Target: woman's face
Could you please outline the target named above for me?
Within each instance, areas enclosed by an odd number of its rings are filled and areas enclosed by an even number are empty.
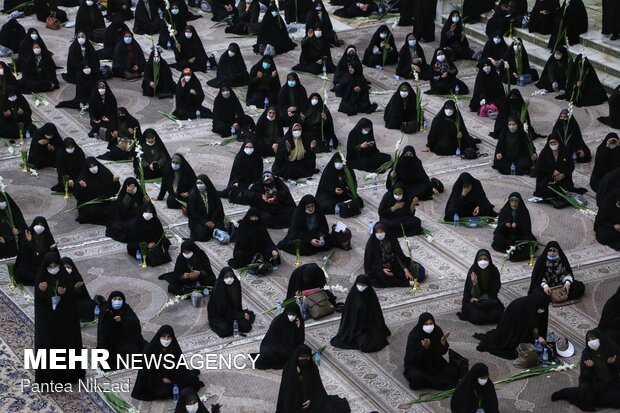
[[[167,340],[172,340],[172,335],[168,333],[163,333],[160,337],[160,339]]]
[[[276,111],[272,109],[270,109],[269,111],[268,109],[267,115],[270,117],[275,117],[276,115]]]
[[[307,204],[305,208],[305,212],[308,214],[313,214],[315,211],[315,204],[311,203],[312,204]]]
[[[511,208],[511,209],[515,210],[518,209],[519,203],[520,202],[516,199],[510,199],[509,203]]]
[[[434,325],[434,321],[431,319],[427,320],[424,324],[425,325]]]
[[[355,73],[355,69],[351,64],[350,66],[349,64],[348,69],[349,74],[353,75]]]
[[[548,254],[546,255],[553,257],[558,256],[559,253],[557,249],[552,247],[548,249]]]

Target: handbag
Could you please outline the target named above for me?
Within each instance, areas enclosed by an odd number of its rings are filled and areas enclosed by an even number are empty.
[[[61,25],[60,20],[56,17],[56,13],[52,11],[51,11],[49,16],[46,19],[45,24],[46,28],[47,28],[51,30],[59,30]]]
[[[349,200],[339,203],[339,216],[342,218],[347,218],[356,216],[360,214],[361,210],[358,201],[354,202],[351,198]]]
[[[565,290],[563,285],[561,285],[554,287],[550,287],[550,292],[551,302],[554,304],[561,303],[567,300],[568,298],[568,292]]]
[[[408,134],[412,134],[418,131],[419,129],[417,122],[418,121],[412,120],[414,121],[403,122],[400,129],[402,133]]]
[[[124,71],[123,76],[124,79],[127,80],[134,80],[138,79],[142,77],[142,74],[137,72]]]
[[[335,311],[335,307],[331,302],[327,293],[323,290],[319,290],[304,297],[304,304],[307,308],[310,315],[313,319],[319,319],[334,313]]]
[[[514,365],[519,368],[530,368],[538,365],[538,355],[533,344],[529,343],[520,343],[516,350],[518,357]]]
[[[449,361],[449,365],[453,365],[457,370],[460,378],[465,376],[469,370],[469,360],[456,352],[455,350],[449,349],[448,352]]]
[[[343,250],[348,251],[352,249],[351,244],[352,234],[350,229],[346,227],[345,231],[335,231],[336,224],[332,224],[332,231],[331,235],[335,246]]]

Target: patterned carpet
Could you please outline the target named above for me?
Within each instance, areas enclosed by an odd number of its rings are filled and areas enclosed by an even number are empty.
[[[489,248],[493,230],[456,228],[439,224],[452,183],[463,170],[482,180],[489,198],[498,211],[511,191],[518,190],[527,198],[534,190],[533,178],[501,176],[490,168],[491,156],[468,161],[420,152],[426,141],[426,132],[405,137],[403,144],[414,145],[429,175],[439,177],[447,188],[445,193],[419,206],[418,215],[433,237],[432,243],[421,237],[411,238],[414,258],[427,268],[428,280],[417,294],[407,289],[377,290],[391,334],[389,347],[374,355],[336,349],[328,345],[320,369],[327,392],[347,397],[354,412],[443,412],[449,410],[449,400],[411,407],[407,402],[429,391],[412,392],[401,372],[407,335],[422,311],[431,311],[444,331],[451,331],[450,346],[468,358],[471,364],[481,360],[489,365],[492,379],[504,378],[520,371],[504,360],[477,352],[472,333],[487,330],[459,321],[457,317],[465,275],[478,248]],[[264,278],[249,276],[243,279],[244,305],[258,314],[251,333],[243,339],[221,339],[208,328],[206,307],[195,308],[185,301],[156,314],[170,297],[163,282],[157,280],[157,275],[172,270],[173,264],[143,270],[125,251],[125,246],[105,237],[103,227],[75,224],[74,200],[51,195],[49,189],[57,178],[54,170],[40,170],[38,179],[20,171],[19,157],[0,147],[0,173],[29,223],[37,214],[47,217],[61,253],[74,259],[92,294],[108,295],[111,290],[121,289],[139,316],[147,339],[163,324],[173,325],[185,354],[211,353],[228,354],[256,352],[272,317],[263,312],[284,296],[295,257],[283,253],[283,264],[275,274]],[[569,256],[576,278],[586,283],[586,297],[580,304],[551,310],[550,329],[576,343],[576,361],[583,346],[585,331],[598,323],[602,306],[620,284],[620,259],[617,252],[596,243],[592,229],[593,219],[572,209],[555,210],[549,206],[529,204],[535,234],[542,243],[556,238]],[[9,288],[5,266],[0,271],[0,412],[111,412],[99,393],[80,393],[50,396],[23,392],[16,382],[34,375],[22,368],[23,348],[33,347],[33,310],[30,287],[25,293]],[[184,153],[198,173],[207,173],[218,188],[224,187],[237,146],[203,146],[220,140],[211,133],[211,120],[184,122],[181,129],[157,111],[172,112],[174,100],[152,100],[141,96],[140,83],[115,80],[110,83],[120,103],[141,122],[142,128],[155,127],[171,152]],[[203,371],[202,379],[207,385],[200,394],[224,405],[223,412],[274,412],[281,372],[249,370],[237,371]],[[349,287],[357,275],[363,271],[362,261],[368,225],[377,220],[377,207],[383,193],[383,179],[360,180],[360,193],[367,205],[360,217],[343,220],[353,231],[353,248],[350,252],[336,251],[329,268],[334,283]],[[565,403],[550,403],[551,391],[577,383],[577,371],[569,371],[498,386],[501,411],[576,412]],[[47,95],[50,105],[33,108],[38,120],[55,122],[63,135],[74,137],[90,156],[105,152],[105,143],[87,138],[88,116],[53,108],[55,103],[73,96],[74,87],[63,82],[60,89]],[[241,46],[248,68],[259,58],[250,52],[254,39],[224,35],[207,16],[194,22],[208,50],[221,54],[233,40]],[[527,264],[506,263],[502,271],[501,300],[506,303],[526,293],[531,269]],[[533,124],[542,135],[550,132],[556,116],[566,105],[550,96],[532,96],[530,106]],[[575,110],[585,140],[593,151],[608,131],[595,119],[608,111],[606,106]],[[48,30],[30,17],[21,21],[26,28],[36,25],[58,64],[63,66],[72,29]],[[340,21],[332,17],[341,38],[363,50],[378,24],[374,21]],[[384,106],[400,81],[393,79],[394,67],[381,71],[365,68],[365,74],[372,83],[372,99]],[[306,341],[313,349],[326,345],[338,329],[338,314],[306,324]],[[172,256],[178,255],[181,237],[189,236],[186,220],[178,211],[165,209],[165,203],[156,203],[161,221],[174,234]],[[463,110],[469,133],[483,140],[482,149],[492,155],[495,142],[487,136],[493,125],[490,120],[479,118]],[[392,153],[401,134],[384,129],[381,113],[368,116],[375,122],[375,136],[382,151]],[[328,104],[336,121],[336,132],[342,143],[360,116],[348,117],[337,112],[337,101],[330,92]],[[232,255],[232,246],[223,246],[201,242],[217,272]],[[172,412],[173,402],[138,403],[127,394],[118,394],[142,412]],[[275,59],[282,78],[299,59],[299,49]],[[461,77],[472,89],[475,73],[473,61],[458,62]],[[574,176],[577,186],[587,187],[592,164],[578,165]],[[291,188],[295,201],[316,190],[317,180]],[[423,96],[429,121],[443,105],[443,99]],[[301,81],[309,92],[323,90],[323,80],[301,74]],[[136,371],[122,371],[107,376],[117,384],[135,379]],[[108,163],[108,167],[123,179],[132,173],[130,164]],[[240,219],[245,208],[225,203],[225,213],[233,219]],[[83,330],[84,345],[95,346],[96,330],[92,327]],[[399,48],[408,29],[398,27],[394,31]],[[209,108],[217,91],[204,85]],[[275,242],[284,237],[284,230],[270,231]],[[344,48],[332,49],[333,60],[339,59]],[[320,154],[317,164],[326,165],[329,154]],[[302,262],[321,262],[321,256],[302,258]],[[154,183],[147,189],[153,198],[159,190]],[[502,254],[492,253],[496,264],[502,264]],[[247,112],[257,120],[260,111],[248,108]],[[211,73],[197,75],[203,82],[213,77]],[[145,49],[150,46],[150,40],[138,38]],[[424,45],[428,57],[436,44]],[[523,95],[528,97],[535,89],[526,86]],[[595,206],[591,192],[585,196]],[[172,61],[170,51],[163,56]],[[534,142],[539,150],[544,142]],[[329,224],[338,220],[330,215]]]

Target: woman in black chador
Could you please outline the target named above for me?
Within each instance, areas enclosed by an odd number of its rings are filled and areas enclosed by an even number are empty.
[[[148,342],[143,338],[140,320],[132,308],[127,302],[125,295],[120,291],[114,291],[109,294],[108,299],[101,309],[97,329],[97,349],[107,350],[110,355],[108,360],[111,370],[115,370],[122,366],[117,365],[117,356],[126,357],[131,357],[132,354],[142,354]]]
[[[538,158],[537,167],[536,188],[534,192],[534,196],[542,198],[553,203],[557,207],[567,206],[567,204],[555,191],[563,192],[562,190],[580,193],[588,192],[583,188],[575,188],[572,176],[575,167],[572,155],[564,144],[561,139],[552,135],[548,138],[547,143],[541,151]]]
[[[56,153],[62,148],[62,140],[54,123],[47,123],[37,130],[32,138],[30,145],[30,149],[28,153],[27,163],[35,169],[42,169],[48,167],[55,167]]]
[[[414,133],[419,130],[417,104],[417,97],[416,93],[408,82],[402,82],[399,86],[391,98],[385,109],[384,115],[385,127],[388,129],[396,129],[406,133]]]
[[[443,95],[448,94],[465,95],[469,93],[469,90],[467,86],[464,82],[457,78],[458,69],[450,57],[441,49],[436,49],[430,63],[430,89],[425,94],[432,94]]]
[[[206,253],[189,238],[181,243],[180,252],[175,262],[174,271],[160,275],[158,279],[167,281],[169,283],[168,288],[168,292],[175,295],[185,295],[197,290],[201,292],[207,287],[214,287],[216,279],[209,259]]]
[[[137,119],[130,114],[125,107],[119,107],[114,121],[106,133],[105,139],[108,140],[107,152],[96,157],[99,159],[117,161],[126,160],[130,160],[135,157],[134,138],[139,139],[141,136],[140,125]]]
[[[161,25],[161,18],[158,12],[161,8],[162,4],[156,0],[138,0],[136,4],[133,31],[136,34],[145,35],[143,34],[153,35],[159,32]]]
[[[260,345],[260,351],[258,359],[256,361],[256,368],[261,369],[282,369],[295,349],[304,343],[305,333],[304,322],[299,305],[294,301],[285,306],[282,313],[276,316],[272,321],[269,328]]]
[[[339,47],[343,45],[344,42],[338,38],[337,34],[333,27],[329,14],[321,0],[313,0],[312,8],[307,14],[305,22],[307,28],[310,27],[320,28],[323,36],[331,46]]]
[[[178,38],[182,36],[187,23],[185,16],[180,12],[179,5],[176,1],[170,3],[169,11],[162,13],[162,17],[158,39],[158,46],[168,50],[175,50],[177,46]],[[177,34],[173,37],[170,33],[168,24]]]
[[[310,11],[312,7],[312,0],[298,0],[296,1],[288,1],[284,3],[283,7],[285,19],[288,24],[295,22],[299,24],[303,24],[307,15]],[[306,27],[307,30],[309,27]]]
[[[250,70],[248,87],[246,101],[247,106],[253,105],[259,108],[267,109],[268,106],[276,105],[278,100],[278,95],[280,91],[280,83],[279,74],[275,62],[271,56],[263,56]]]
[[[396,64],[399,57],[392,32],[389,29],[387,25],[382,25],[376,30],[371,39],[369,44],[365,50],[362,61],[365,66],[370,67],[381,67]]]
[[[462,116],[453,100],[447,100],[444,104],[442,110],[436,115],[431,124],[427,140],[426,148],[422,148],[424,152],[429,151],[441,156],[460,155],[467,149],[477,150],[477,146],[473,138],[469,135]],[[457,129],[457,121],[461,127]]]
[[[67,58],[66,72],[61,75],[64,80],[69,83],[76,83],[79,75],[82,69],[82,63],[86,61],[94,74],[98,74],[100,70],[100,65],[99,58],[94,47],[87,37],[85,33],[81,31],[76,33],[76,37],[69,47]]]
[[[95,316],[94,311],[97,302],[92,299],[87,289],[83,278],[72,259],[68,257],[64,257],[60,259],[60,263],[64,268],[67,274],[69,287],[73,289],[74,296],[77,302],[79,317],[81,322],[92,322]]]
[[[569,66],[569,55],[566,46],[561,45],[552,52],[545,65],[539,80],[535,85],[540,89],[544,89],[548,92],[553,92],[566,91],[567,85],[567,78]]]
[[[497,71],[495,70],[493,62],[488,58],[484,59],[480,59],[478,65],[480,69],[476,77],[475,84],[472,97],[470,101],[469,107],[472,112],[478,113],[481,107],[488,104],[494,104],[497,106],[505,95],[504,87],[501,79]]]
[[[334,15],[345,18],[368,17],[375,13],[379,13],[379,7],[374,1],[370,0],[345,0],[341,2],[343,3],[344,7],[334,11]],[[339,4],[341,0],[337,0]],[[336,4],[336,2],[332,2],[332,4]]]
[[[242,145],[233,162],[227,187],[219,193],[222,198],[228,198],[232,202],[245,203],[245,196],[248,189],[251,185],[261,180],[263,169],[263,161],[259,153],[256,149],[253,141],[245,141]]]
[[[450,405],[452,413],[470,413],[480,411],[487,413],[499,413],[499,407],[498,400],[494,384],[489,377],[489,369],[484,363],[476,363],[471,368],[467,374],[463,377],[457,386],[452,396]]]
[[[5,62],[0,62],[0,102],[4,102],[8,97],[8,91],[9,87],[16,89],[17,87],[17,80],[16,80],[12,70]]]
[[[339,86],[343,79],[345,75],[349,74],[349,65],[355,62],[361,67],[363,73],[363,67],[359,58],[355,45],[348,45],[336,66],[333,78],[333,86],[332,91],[334,91],[337,97],[342,97],[342,93]]]
[[[509,304],[498,323],[496,328],[485,333],[477,333],[473,336],[480,341],[476,349],[481,352],[488,352],[503,359],[513,360],[517,358],[517,347],[522,343],[530,343],[538,339],[542,344],[546,343],[548,324],[548,308],[550,301],[548,296],[543,294],[533,294],[515,299]]]
[[[348,135],[347,146],[347,157],[346,162],[349,169],[357,169],[369,172],[374,172],[382,165],[391,160],[391,156],[380,152],[376,145],[372,121],[367,118],[361,118]]]
[[[348,400],[335,395],[328,395],[323,385],[318,367],[313,361],[312,351],[306,344],[301,344],[290,356],[284,368],[278,396],[276,413],[351,413]]]
[[[115,202],[116,206],[117,216],[107,225],[106,232],[106,236],[120,242],[127,242],[129,236],[129,232],[140,213],[143,203],[151,201],[140,186],[136,178],[128,177],[125,180],[118,194]]]
[[[443,191],[443,186],[435,177],[431,180],[425,171],[421,161],[417,156],[414,147],[409,145],[403,149],[402,154],[398,159],[395,168],[390,171],[388,180],[386,178],[386,189],[390,190],[397,181],[400,184],[407,196],[405,200],[413,200],[414,197],[420,200],[427,200],[432,199],[433,195],[437,195]]]
[[[212,111],[202,105],[205,98],[205,95],[200,82],[191,69],[184,68],[181,76],[176,86],[175,97],[175,109],[172,114],[178,118],[183,120],[190,119],[196,119],[197,117],[208,118],[212,118]]]
[[[23,237],[23,233],[27,226],[20,208],[8,193],[2,192],[0,195],[0,258],[8,258],[17,255],[18,251],[18,243],[21,241],[19,237]],[[11,217],[12,223],[9,222],[9,216]]]
[[[521,120],[521,113],[524,109],[526,104],[518,88],[512,88],[507,96],[503,98],[498,106],[498,114],[495,123],[493,132],[488,135],[497,139],[498,139],[503,129],[507,127],[509,118],[512,117]],[[532,124],[528,110],[526,118],[526,122],[528,125],[528,133],[533,139],[543,136],[537,134]]]
[[[198,379],[200,372],[199,370],[190,370],[183,362],[179,363],[181,355],[183,354],[172,327],[168,325],[163,325],[157,332],[153,338],[144,349],[144,353],[146,357],[160,357],[167,360],[171,359],[175,367],[167,369],[163,364],[159,369],[153,368],[139,370],[131,396],[132,398],[143,401],[164,400],[173,398],[173,385],[177,385],[179,389],[192,388],[195,392],[204,387],[204,383]]]
[[[274,50],[276,54],[282,54],[294,49],[297,45],[290,39],[285,22],[279,14],[278,9],[275,3],[270,3],[265,14],[261,22],[257,37],[257,42],[253,47],[254,53],[261,54],[265,51],[267,45],[273,46]]]
[[[291,223],[287,234],[285,238],[277,244],[278,248],[291,254],[296,254],[297,249],[300,255],[308,256],[323,251],[327,251],[332,248],[327,221],[323,212],[319,209],[314,196],[310,195],[305,195],[300,201],[292,217]]]
[[[34,0],[34,9],[36,14],[37,20],[41,22],[45,22],[48,17],[53,15],[55,17],[61,22],[59,23],[64,23],[68,21],[67,14],[66,12],[58,8],[59,4],[56,0]]]
[[[187,25],[183,30],[183,36],[179,35],[177,38],[177,44],[174,51],[175,54],[176,64],[171,66],[178,70],[182,70],[185,68],[189,68],[194,72],[205,72],[207,67],[207,61],[209,61],[214,70],[217,66],[213,56],[209,57],[206,52],[199,36],[193,25]]]
[[[320,94],[315,92],[309,96],[309,104],[307,109],[304,113],[303,126],[304,133],[308,139],[316,141],[318,146],[315,149],[315,153],[331,152],[332,148],[338,148],[339,142],[335,134],[334,127],[334,122],[331,113],[322,98]]]
[[[514,117],[509,117],[507,124],[507,128],[504,128],[500,133],[496,148],[492,167],[500,173],[504,175],[525,175],[529,173],[533,163],[536,159],[535,149],[530,147],[531,144],[522,124],[518,118]]]
[[[209,411],[200,398],[197,393],[193,388],[186,388],[180,391],[178,402],[177,400],[174,413],[185,413],[189,412],[198,413],[220,413],[221,409],[221,404],[215,404],[211,405],[211,410]]]
[[[324,271],[315,263],[308,263],[298,267],[291,273],[287,289],[286,300],[297,296],[301,296],[303,291],[319,288],[323,288],[327,283]],[[333,303],[334,305],[336,300],[330,290],[325,290],[326,294],[330,297],[330,302],[333,298]]]
[[[603,0],[602,5],[602,34],[611,34],[610,40],[617,40],[620,36],[620,23],[617,18],[620,14],[620,5],[616,2],[612,0]]]
[[[155,96],[161,99],[166,98],[170,98],[174,96],[176,86],[173,79],[171,70],[169,65],[161,56],[158,50],[154,49],[150,54],[145,66],[144,69],[142,84],[142,92],[143,96],[153,97]],[[155,83],[154,69],[156,65],[158,71],[157,82]]]
[[[143,153],[140,160],[144,174],[146,180],[161,178],[163,169],[170,160],[171,158],[165,145],[155,130],[150,127],[143,132],[142,136],[138,139]],[[137,158],[134,158],[133,168],[136,176],[140,175],[139,167]]]
[[[568,300],[573,300],[580,299],[583,295],[585,291],[585,286],[581,281],[575,280],[571,266],[566,256],[557,241],[550,241],[536,261],[531,277],[531,281],[528,294],[545,294],[550,296],[550,289],[561,285],[568,292]]]
[[[421,220],[415,215],[418,199],[407,194],[401,184],[396,181],[391,187],[383,196],[379,205],[378,211],[380,220],[384,225],[389,233],[398,237],[404,233],[408,236],[413,236],[421,233]]]
[[[110,21],[116,19],[129,20],[133,19],[134,15],[133,11],[131,9],[131,0],[110,0],[107,6],[107,10],[106,19]]]
[[[414,278],[417,278],[419,282],[423,282],[425,278],[425,271],[423,267],[404,254],[398,241],[398,236],[402,234],[402,228],[396,233],[388,232],[386,226],[381,222],[377,222],[374,226],[372,231],[366,244],[364,256],[364,269],[367,274],[372,285],[379,288],[392,287],[405,287],[413,285]]]
[[[260,216],[266,227],[276,229],[287,228],[291,222],[291,218],[295,210],[296,206],[289,189],[282,179],[273,175],[270,171],[264,171],[260,180],[252,184],[246,194],[247,203],[260,211]]]
[[[162,180],[160,192],[157,199],[162,201],[167,193],[168,195],[166,202],[167,207],[173,209],[180,209],[182,205],[177,201],[180,200],[186,202],[189,197],[191,191],[194,187],[196,182],[196,176],[194,171],[183,155],[176,153],[171,159],[162,169]]]
[[[336,152],[332,157],[325,167],[320,179],[315,196],[319,208],[326,214],[330,214],[334,213],[336,205],[343,209],[342,204],[351,202],[356,204],[358,211],[365,206],[363,200],[357,193],[357,182],[355,172],[349,167],[349,171],[352,178],[354,188],[351,188],[346,178],[345,165],[340,152]]]
[[[587,163],[591,161],[592,157],[590,149],[585,143],[578,123],[575,117],[569,114],[568,109],[563,109],[560,113],[551,133],[551,135],[563,141],[567,147],[568,150],[576,163]]]
[[[599,105],[607,101],[607,94],[599,79],[595,69],[587,58],[580,54],[570,62],[568,74],[566,92],[564,95],[556,96],[556,99],[565,99],[571,102],[578,107],[594,106]]]
[[[457,214],[460,218],[466,217],[487,216],[494,217],[498,215],[494,210],[494,205],[490,203],[482,186],[482,183],[467,172],[463,172],[459,176],[453,186],[452,191],[446,205],[444,217],[445,221],[452,221]]]
[[[245,267],[251,263],[259,261],[268,263],[275,267],[280,266],[280,260],[279,253],[266,228],[260,217],[260,210],[251,207],[239,223],[236,241],[233,252],[233,257],[228,261],[228,265],[235,269]]]
[[[260,4],[258,1],[248,0],[241,0],[236,8],[236,13],[232,15],[229,25],[225,28],[225,32],[240,35],[254,34],[260,29],[260,24],[258,23],[260,11]]]
[[[494,4],[494,0],[464,0],[462,4],[463,10],[463,23],[471,24],[480,22],[482,19],[481,15],[493,10]]]
[[[287,75],[287,80],[285,84],[283,84],[279,92],[277,104],[279,116],[283,126],[291,126],[293,122],[297,122],[299,120],[299,116],[307,110],[308,106],[308,97],[306,89],[301,83],[298,74],[294,72],[292,72]]]
[[[58,177],[57,184],[51,187],[52,192],[60,192],[64,193],[65,189],[65,178],[67,181],[68,191],[71,192],[78,181],[78,177],[84,166],[85,160],[85,156],[83,150],[76,143],[73,138],[68,137],[63,140],[62,146],[56,150],[56,161],[55,165]]]
[[[616,345],[620,346],[620,286],[614,295],[610,297],[605,304],[602,311],[598,329],[604,333],[608,337],[615,342]]]
[[[503,82],[506,83],[509,78],[512,85],[516,85],[521,75],[530,75],[533,81],[537,81],[539,77],[537,70],[531,67],[529,61],[529,56],[526,50],[525,46],[520,38],[515,37],[513,43],[508,48],[503,58],[504,62],[504,65],[500,71],[500,74]]]
[[[596,192],[598,192],[601,182],[607,173],[618,167],[620,164],[620,139],[615,132],[610,132],[599,145],[596,150],[595,161],[590,180],[590,187]]]
[[[338,111],[351,116],[361,113],[371,114],[377,110],[378,104],[370,102],[369,91],[370,88],[368,82],[363,75],[363,69],[361,63],[357,62],[351,62],[348,67],[348,72],[343,75],[342,79],[338,85],[337,95],[342,97]]]
[[[435,40],[435,20],[437,4],[437,0],[412,0],[400,4],[400,18],[398,24],[400,26],[413,26],[421,41],[426,42],[431,42]]]
[[[166,235],[160,220],[157,216],[155,206],[149,202],[143,204],[140,209],[140,213],[136,219],[129,233],[127,244],[127,252],[130,256],[135,257],[140,253],[144,258],[143,245],[146,247],[146,265],[153,267],[170,262],[171,260],[168,250],[171,244]]]
[[[603,245],[607,245],[618,251],[620,250],[620,191],[616,190],[615,193],[610,194],[606,202],[599,206],[594,225],[595,232],[597,241]]]
[[[474,53],[470,46],[464,31],[463,23],[461,20],[461,15],[456,9],[450,12],[447,20],[444,25],[441,32],[440,48],[446,51],[450,58],[454,61],[462,59],[471,59]]]
[[[9,140],[16,140],[20,138],[20,132],[25,137],[28,131],[32,136],[35,132],[37,127],[33,124],[32,117],[32,111],[25,97],[19,92],[17,86],[9,85],[6,92],[7,98],[0,102],[0,135]]]
[[[113,64],[112,68],[114,76],[126,79],[134,79],[137,77],[141,77],[144,70],[145,62],[144,53],[138,42],[134,38],[132,33],[128,30],[124,32],[123,37],[117,44],[114,49]]]
[[[219,92],[214,100],[213,113],[213,132],[223,137],[229,137],[232,135],[242,135],[249,129],[254,129],[254,123],[251,117],[245,114],[242,106],[238,98],[230,86],[221,86]]]
[[[76,84],[75,89],[75,97],[71,100],[59,102],[56,106],[56,108],[61,108],[82,109],[88,104],[93,93],[97,93],[97,83],[99,72],[95,72],[88,61],[84,61],[79,64],[79,69],[75,81]]]
[[[534,5],[532,10],[529,15],[529,22],[528,27],[530,33],[537,33],[545,35],[551,34],[555,20],[559,11],[559,0],[537,0]]]
[[[316,147],[316,140],[311,140],[303,135],[302,127],[300,123],[294,123],[281,141],[279,145],[273,166],[273,172],[278,176],[284,179],[295,179],[311,177],[314,174],[320,172],[316,168],[316,155],[314,151]]]
[[[414,72],[417,72],[418,79],[426,80],[430,80],[430,67],[427,63],[423,49],[418,40],[419,36],[415,33],[408,33],[405,39],[405,43],[400,50],[398,62],[396,69],[396,75],[405,79],[412,79],[415,77]]]
[[[271,157],[276,155],[279,147],[279,143],[284,134],[283,127],[284,125],[275,105],[269,105],[264,111],[257,121],[256,129],[255,142],[260,154],[264,158]]]
[[[38,216],[33,220],[31,225],[24,230],[23,236],[20,236],[18,249],[14,269],[14,274],[15,282],[21,284],[29,286],[34,285],[35,281],[35,276],[41,267],[44,256],[49,252],[56,251],[56,244],[45,217]]]
[[[26,35],[19,44],[18,55],[16,60],[17,66],[17,71],[22,72],[26,67],[26,63],[34,53],[33,48],[34,43],[37,43],[40,47],[42,51],[44,50],[49,53],[49,51],[44,41],[41,37],[39,31],[35,28],[29,28],[26,33]]]
[[[48,92],[59,88],[59,84],[56,75],[56,66],[49,51],[41,46],[37,41],[32,44],[32,52],[30,56],[25,59],[24,66],[22,72],[22,78],[19,82],[21,93],[28,94],[34,92]]]
[[[380,304],[375,291],[371,284],[370,277],[361,273],[356,279],[346,298],[338,332],[330,341],[331,346],[344,349],[356,349],[366,353],[377,352],[389,344],[387,338],[391,333],[385,322]]]
[[[479,61],[478,67],[480,67],[480,62],[484,62],[486,59],[490,59],[492,63],[495,68],[499,68],[502,64],[501,59],[503,59],[508,48],[508,46],[504,40],[503,36],[504,32],[501,30],[496,30],[491,33],[483,48],[482,54]]]
[[[497,267],[493,264],[491,255],[487,249],[481,249],[476,254],[474,262],[470,268],[466,278],[464,287],[461,311],[457,313],[459,319],[470,322],[473,324],[496,324],[500,319],[504,310],[504,306],[498,297],[499,292],[501,285],[500,273]]]
[[[61,349],[72,350],[78,353],[82,350],[82,341],[77,299],[73,287],[65,270],[61,263],[59,253],[55,251],[46,253],[37,272],[34,293],[35,317],[35,352],[43,350],[49,356],[48,349]],[[50,383],[76,383],[85,377],[85,371],[79,368],[69,369],[44,369],[40,368],[35,370],[35,380],[37,384]]]
[[[580,35],[588,31],[588,14],[585,6],[583,0],[564,0],[555,17],[552,27],[551,35],[548,44],[548,48],[552,49],[559,45],[564,45],[567,37],[570,46],[579,43]]]
[[[11,50],[14,53],[19,53],[19,45],[26,35],[26,31],[23,26],[19,23],[17,19],[9,19],[0,27],[0,45],[4,46]],[[9,0],[4,2],[5,10],[14,6],[9,4],[12,2],[17,6],[19,2],[15,0]],[[27,12],[27,9],[22,9],[26,12]]]
[[[209,297],[208,308],[208,320],[210,328],[219,336],[223,338],[233,336],[234,332],[234,323],[236,320],[239,333],[246,333],[250,331],[255,320],[255,315],[252,311],[243,308],[242,299],[242,292],[240,282],[230,267],[224,267],[220,272],[216,282],[212,293]]]
[[[116,195],[120,188],[119,177],[113,175],[110,170],[93,157],[87,157],[82,170],[78,176],[78,180],[74,184],[73,194],[77,202],[78,214],[76,221],[82,224],[88,223],[96,225],[109,225],[115,217],[117,212],[114,203],[109,201],[104,201]],[[103,202],[85,204],[98,199]]]
[[[554,392],[551,397],[551,401],[565,400],[584,411],[594,411],[598,408],[620,408],[620,396],[617,391],[620,384],[620,347],[598,329],[591,329],[586,334],[586,346],[581,354],[579,382],[578,387],[570,387]]]
[[[216,0],[212,2],[212,12],[213,16],[211,20],[218,22],[226,20],[229,24],[233,17],[237,12],[237,8],[234,0]]]
[[[602,116],[598,118],[600,122],[609,126],[615,129],[620,129],[620,85],[618,85],[611,94],[609,98],[609,116]]]
[[[224,86],[233,87],[247,86],[249,81],[249,76],[245,62],[241,53],[241,51],[237,43],[230,43],[226,52],[222,54],[218,63],[217,74],[215,78],[208,81],[207,84],[212,87],[219,88]]]
[[[301,52],[298,64],[291,69],[300,72],[305,72],[317,75],[324,73],[333,73],[335,69],[332,59],[330,49],[330,45],[328,39],[324,38],[320,27],[315,28],[307,28],[307,34],[301,43]]]
[[[117,101],[111,89],[105,80],[98,80],[97,83],[96,88],[92,93],[88,102],[91,130],[88,135],[89,137],[93,137],[98,134],[101,128],[107,129],[111,127],[115,118],[117,109]]]
[[[115,19],[109,24],[105,30],[103,44],[105,46],[97,51],[100,59],[113,59],[114,53],[116,47],[119,42],[123,42],[124,37],[124,33],[130,32],[129,27],[120,19]]]
[[[518,192],[513,192],[509,196],[507,201],[500,211],[497,222],[497,226],[494,231],[492,246],[493,249],[501,253],[505,253],[511,248],[523,241],[531,241],[536,242],[536,238],[532,233],[532,226],[529,211],[521,196]],[[523,261],[530,258],[531,248],[529,244],[524,244],[517,247],[510,255],[509,260],[513,262]],[[534,251],[538,248],[534,246]]]
[[[443,390],[451,388],[458,382],[458,372],[454,366],[449,364],[443,356],[448,352],[449,346],[447,339],[450,332],[444,333],[440,327],[436,325],[434,317],[429,312],[420,314],[418,322],[409,333],[404,361],[404,373],[411,389],[429,388]]]
[[[187,204],[187,208],[188,224],[192,239],[198,241],[207,241],[211,239],[215,229],[224,229],[224,211],[220,197],[213,184],[206,174],[202,174],[193,180]]]

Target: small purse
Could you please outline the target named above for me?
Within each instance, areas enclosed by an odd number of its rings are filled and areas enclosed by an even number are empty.
[[[56,17],[56,13],[52,11],[48,17],[46,19],[45,24],[46,28],[50,29],[51,30],[59,30],[61,25],[60,20]]]
[[[340,211],[338,215],[342,218],[347,218],[356,216],[362,213],[358,202],[351,199],[348,200],[340,203],[339,204]]]
[[[469,370],[469,360],[459,354],[455,351],[451,349],[448,349],[449,364],[454,366],[457,370],[460,378],[465,376]]]
[[[335,307],[331,302],[327,293],[323,290],[319,290],[304,297],[304,303],[307,308],[309,313],[313,319],[319,319],[334,313],[335,311]]]

